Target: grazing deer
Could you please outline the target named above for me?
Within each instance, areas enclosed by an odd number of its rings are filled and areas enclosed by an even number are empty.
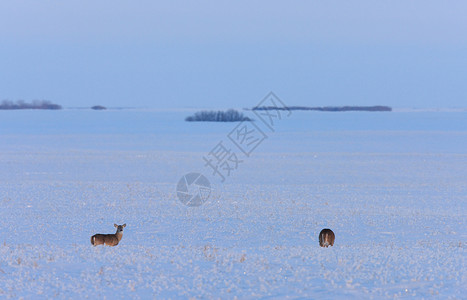
[[[122,238],[123,234],[123,228],[126,227],[126,224],[121,225],[113,224],[115,225],[113,226],[117,228],[117,230],[115,234],[96,234],[91,237],[91,244],[95,246],[104,244],[102,245],[114,246],[118,245]]]
[[[319,237],[319,243],[321,247],[324,247],[333,246],[335,240],[335,236],[332,230],[330,229],[324,229],[320,232]]]

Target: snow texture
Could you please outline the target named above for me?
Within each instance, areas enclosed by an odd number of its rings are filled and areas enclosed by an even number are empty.
[[[429,298],[433,296],[456,299],[464,298],[467,291],[466,253],[467,241],[467,138],[466,113],[392,113],[381,116],[381,123],[374,124],[375,114],[359,113],[335,115],[315,113],[294,115],[278,124],[275,132],[263,130],[269,137],[249,157],[241,156],[242,162],[223,183],[205,165],[203,159],[221,139],[234,150],[234,145],[228,143],[227,135],[235,125],[194,125],[183,121],[185,114],[178,112],[167,118],[164,112],[133,111],[77,112],[64,110],[59,112],[2,112],[0,126],[0,298],[105,298],[109,299],[146,298],[317,298],[332,299]],[[213,189],[207,202],[199,207],[186,207],[177,199],[176,186],[181,176],[192,171],[202,172],[210,179]],[[96,233],[115,233],[114,223],[126,224],[120,244],[115,247],[92,247],[90,237]],[[318,235],[322,228],[331,228],[336,236],[334,247],[320,248],[318,242]],[[30,127],[31,121],[42,129]]]

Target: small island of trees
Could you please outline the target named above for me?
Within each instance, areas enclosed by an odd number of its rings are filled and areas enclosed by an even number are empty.
[[[197,112],[192,116],[186,117],[184,121],[193,122],[197,121],[216,122],[235,122],[248,121],[252,121],[251,119],[245,116],[241,113],[233,109],[230,109],[226,111],[203,111]]]
[[[380,112],[387,112],[392,111],[392,108],[388,106],[382,106],[379,105],[375,106],[337,106],[315,107],[295,106],[283,107],[267,106],[253,107],[252,110],[296,110],[313,111],[336,112],[357,111]]]
[[[36,100],[29,103],[22,100],[19,100],[15,102],[7,100],[3,100],[1,104],[0,105],[0,110],[10,110],[29,109],[33,109],[54,110],[58,110],[62,109],[62,106],[49,102],[51,101],[41,100]]]

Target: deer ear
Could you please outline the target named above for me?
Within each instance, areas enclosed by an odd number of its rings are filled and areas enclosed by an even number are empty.
[[[126,227],[126,223],[122,225],[122,227]]]
[[[114,223],[114,227],[118,227],[118,225]]]

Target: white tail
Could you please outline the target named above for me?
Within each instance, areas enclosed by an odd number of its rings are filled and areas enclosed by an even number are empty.
[[[335,236],[332,230],[330,229],[324,229],[320,232],[319,237],[319,243],[321,247],[324,247],[333,246],[335,240]]]
[[[91,244],[95,246],[100,245],[116,246],[121,241],[123,234],[123,228],[126,227],[126,224],[121,225],[113,224],[115,225],[113,226],[117,228],[117,230],[115,234],[96,234],[91,237]]]

